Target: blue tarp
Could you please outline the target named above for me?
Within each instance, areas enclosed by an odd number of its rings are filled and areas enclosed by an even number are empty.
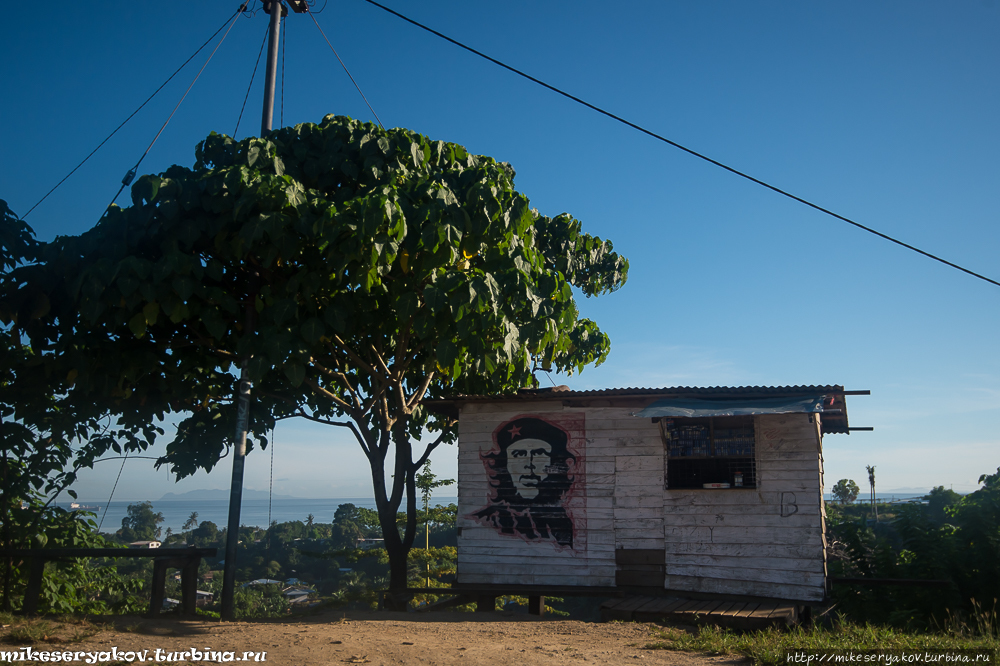
[[[800,413],[818,413],[823,411],[824,396],[782,398],[765,398],[725,400],[677,399],[663,399],[655,402],[634,415],[638,417],[697,417]]]

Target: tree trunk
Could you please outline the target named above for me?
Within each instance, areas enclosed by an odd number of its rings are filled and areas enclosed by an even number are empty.
[[[371,447],[373,455],[370,461],[376,504],[385,547],[389,559],[390,571],[389,590],[385,597],[385,610],[394,610],[405,611],[408,601],[408,596],[405,591],[407,586],[407,561],[409,548],[405,545],[399,533],[396,517],[402,498],[402,480],[399,467],[398,456],[391,494],[387,493],[384,478],[384,459],[376,454],[377,448]]]

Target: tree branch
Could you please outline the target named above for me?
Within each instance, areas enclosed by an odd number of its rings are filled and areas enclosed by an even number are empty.
[[[362,436],[353,422],[349,421],[335,421],[311,415],[300,409],[296,416],[322,424],[349,428],[355,436],[367,457],[370,457],[371,452],[367,442]]]
[[[375,367],[374,367],[363,359],[356,353],[338,336],[334,334],[333,339],[344,353],[371,375],[377,377],[378,373]]]
[[[303,380],[308,386],[318,393],[332,401],[349,413],[353,412],[355,408],[335,394],[322,387],[314,380],[308,377]]]
[[[369,343],[369,347],[373,353],[379,367],[385,374],[385,375],[391,382],[393,378],[392,374],[388,368],[386,363],[381,354],[374,344]]]
[[[411,361],[402,362],[407,348],[413,317],[411,316],[406,323],[400,332],[396,347],[394,358],[394,365],[396,369],[396,381],[401,381]]]
[[[318,362],[314,357],[310,357],[310,363],[318,370],[329,377],[339,380],[350,393],[354,401],[355,405],[359,410],[363,407],[357,391],[348,378],[342,371],[329,369]]]
[[[440,445],[448,433],[443,430],[436,440],[427,446],[424,453],[417,462],[413,463],[412,470],[414,472],[419,469],[425,464],[431,453],[435,449]],[[453,426],[453,423],[448,424]]]
[[[437,371],[431,370],[421,385],[419,389],[415,391],[405,403],[406,414],[412,413],[418,403],[426,393]]]

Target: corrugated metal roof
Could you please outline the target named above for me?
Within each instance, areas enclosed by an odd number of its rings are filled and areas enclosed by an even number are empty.
[[[684,397],[723,400],[727,398],[770,397],[823,394],[833,398],[833,403],[822,416],[823,433],[849,433],[845,395],[853,393],[867,393],[846,391],[842,385],[794,385],[796,386],[680,387],[646,388],[638,387],[586,390],[573,390],[566,386],[549,387],[536,389],[522,389],[513,394],[497,395],[468,395],[460,394],[438,399],[427,399],[422,402],[432,410],[457,417],[459,404],[473,402],[492,402],[552,400],[575,401],[591,398],[629,398],[648,399],[672,397]]]
[[[833,393],[844,393],[843,385],[797,385],[791,386],[691,387],[675,387],[653,388],[636,387],[588,390],[573,390],[566,386],[546,387],[535,389],[521,389],[515,394],[493,395],[478,395],[458,394],[440,399],[427,399],[427,403],[451,401],[518,400],[527,398],[534,399],[573,397],[659,396],[686,395],[703,397],[737,395],[743,396],[754,395],[770,396],[790,394]]]

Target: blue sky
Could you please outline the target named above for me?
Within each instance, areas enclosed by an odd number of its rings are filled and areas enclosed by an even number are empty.
[[[513,164],[518,188],[545,214],[569,212],[631,259],[630,281],[621,292],[580,304],[612,337],[614,351],[605,365],[564,381],[577,388],[838,383],[873,395],[849,398],[851,424],[876,430],[824,440],[828,486],[845,477],[864,482],[866,464],[876,464],[880,489],[976,488],[978,477],[999,467],[1000,365],[996,348],[1000,290],[774,194],[590,111],[440,40],[360,0],[336,0],[316,16],[386,126],[403,126]],[[614,113],[812,201],[999,280],[1000,169],[999,6],[995,0],[943,3],[900,1],[831,3],[765,2],[469,2],[386,0],[393,8]],[[8,7],[8,32],[0,45],[4,160],[0,160],[0,196],[22,215],[169,76],[235,9],[238,2],[64,4],[46,12],[21,2]],[[207,57],[207,49],[67,182],[26,218],[42,239],[81,232],[93,225]],[[268,18],[262,12],[238,22],[140,168],[142,174],[193,163],[193,146],[213,130],[232,135]],[[282,424],[276,434],[275,492],[306,497],[356,497],[370,493],[363,455],[345,434],[303,424]],[[283,123],[317,122],[328,112],[373,119],[308,16],[287,18]],[[229,467],[176,484],[145,461],[129,462],[115,498],[155,499],[165,492],[227,486]],[[80,496],[105,498],[119,468],[110,461],[81,479]],[[259,130],[262,65],[237,136],[243,138]],[[258,452],[248,460],[247,487],[267,488],[270,462]],[[454,448],[434,455],[435,472],[455,477]]]

